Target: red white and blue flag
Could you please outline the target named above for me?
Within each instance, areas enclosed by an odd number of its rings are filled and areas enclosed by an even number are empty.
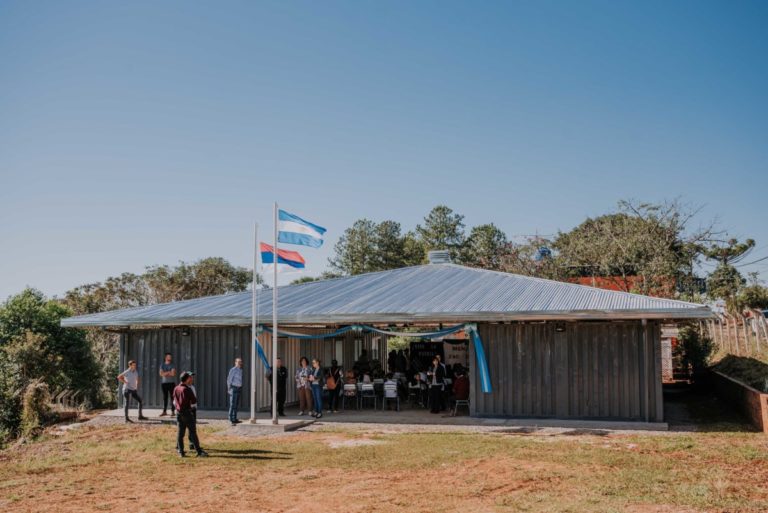
[[[285,250],[278,248],[278,271],[285,270],[303,270],[305,267],[305,260],[298,252]],[[260,245],[261,259],[264,267],[271,267],[274,263],[274,250],[273,246],[262,242]]]

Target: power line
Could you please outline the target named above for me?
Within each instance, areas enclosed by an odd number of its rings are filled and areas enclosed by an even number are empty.
[[[768,256],[766,256],[759,259],[755,260],[751,262],[746,263],[742,263],[734,267],[742,267],[750,265],[766,260],[768,260]]]

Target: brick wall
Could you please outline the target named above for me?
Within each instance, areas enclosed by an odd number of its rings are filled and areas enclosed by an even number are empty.
[[[768,394],[759,392],[759,391],[739,381],[717,371],[713,371],[715,389],[717,394],[724,399],[732,404],[736,405],[747,417],[754,426],[768,435]]]

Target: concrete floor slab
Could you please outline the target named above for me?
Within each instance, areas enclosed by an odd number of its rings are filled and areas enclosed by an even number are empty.
[[[399,412],[394,410],[365,409],[323,413],[321,423],[326,424],[362,423],[366,424],[399,425],[481,426],[496,427],[545,427],[575,429],[665,431],[669,430],[667,423],[657,423],[593,420],[470,417],[466,415],[451,416],[449,412],[443,412],[439,414],[431,414],[428,410],[417,407],[404,407]],[[296,409],[286,408],[287,415],[279,418],[279,424],[275,428],[271,423],[271,415],[266,412],[257,413],[256,422],[245,427],[249,421],[247,412],[240,412],[239,418],[244,422],[236,427],[247,429],[257,429],[279,431],[298,429],[314,422],[314,418],[307,416],[299,416]],[[213,410],[200,410],[198,414],[198,419],[202,425],[207,420],[227,421],[227,411]],[[147,409],[143,413],[149,420],[144,422],[174,423],[174,417],[160,417],[161,410]],[[113,417],[123,417],[123,409],[106,411],[103,415]],[[136,420],[136,410],[130,410],[131,419]]]

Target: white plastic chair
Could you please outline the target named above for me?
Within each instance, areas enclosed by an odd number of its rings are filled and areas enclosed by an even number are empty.
[[[398,412],[400,411],[399,396],[398,391],[397,384],[393,382],[392,383],[386,382],[388,383],[384,383],[384,391],[382,403],[382,411],[385,407],[389,401],[396,401],[396,408]]]
[[[373,399],[374,405],[374,409],[378,408],[377,407],[377,400],[378,398],[375,392],[374,383],[362,383],[360,388],[360,392],[359,399],[361,407],[364,407],[366,399]]]
[[[470,403],[469,399],[457,399],[455,402],[454,408],[451,416],[456,416],[458,407],[461,406],[466,406],[469,414],[470,412],[469,407],[470,409]]]
[[[343,412],[346,408],[346,404],[347,400],[353,400],[355,403],[356,409],[359,409],[357,388],[356,384],[352,383],[353,384],[344,384],[343,389],[342,408]]]

